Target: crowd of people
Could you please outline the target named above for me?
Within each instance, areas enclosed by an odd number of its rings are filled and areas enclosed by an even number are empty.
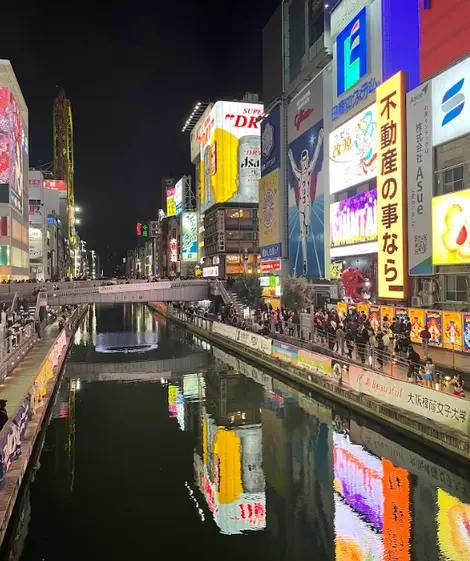
[[[301,328],[300,316],[297,312],[283,308],[274,309],[270,304],[251,309],[249,318],[242,317],[234,303],[230,303],[218,315],[218,320],[241,329],[248,329],[262,335],[277,333],[295,338],[303,338],[328,347],[332,351],[365,364],[371,362],[370,357],[374,356],[374,366],[381,371],[387,362],[400,360],[402,365],[407,369],[407,378],[409,382],[422,383],[428,387],[435,387],[435,382],[446,383],[440,373],[436,371],[432,358],[428,356],[430,333],[426,326],[420,334],[425,361],[425,365],[421,365],[421,357],[411,340],[411,322],[409,317],[383,317],[381,325],[373,326],[364,312],[356,313],[350,312],[344,317],[339,315],[336,310],[315,309],[313,316],[313,334],[311,328],[306,335]],[[450,382],[454,389],[453,394],[464,397],[464,381],[458,373]]]

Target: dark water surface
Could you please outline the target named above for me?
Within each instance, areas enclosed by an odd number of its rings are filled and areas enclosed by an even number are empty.
[[[327,402],[280,381],[162,321],[142,305],[95,307],[77,334],[36,467],[26,486],[2,559],[36,561],[192,559],[322,561],[470,561],[470,485],[469,470],[433,452]]]

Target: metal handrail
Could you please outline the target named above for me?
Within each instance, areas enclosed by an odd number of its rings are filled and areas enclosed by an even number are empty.
[[[218,280],[216,282],[216,286],[217,288],[220,292],[225,305],[228,305],[231,301],[231,299],[222,281]]]
[[[13,312],[15,309],[16,304],[18,297],[18,292],[15,292],[13,298],[12,302],[9,308],[8,309],[9,312]]]

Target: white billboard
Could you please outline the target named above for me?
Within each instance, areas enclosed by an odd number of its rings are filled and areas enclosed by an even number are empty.
[[[196,212],[185,212],[182,216],[182,239],[181,244],[182,260],[186,262],[196,262],[198,257],[197,228],[197,216]]]
[[[184,178],[182,178],[176,183],[175,187],[174,198],[174,202],[176,209],[176,214],[177,216],[181,214],[182,210],[183,192],[183,184]]]
[[[214,106],[206,120],[206,127],[201,143],[200,196],[200,208],[203,213],[216,203],[234,202],[259,203],[259,180],[261,176],[261,161],[260,118],[263,113],[263,104],[218,101]]]
[[[205,130],[207,126],[206,121],[214,104],[210,103],[196,124],[193,128],[190,135],[190,150],[191,162],[195,163],[198,159],[200,154],[201,147],[201,142],[204,136]]]
[[[466,100],[470,100],[470,57],[432,79],[432,133],[433,147],[441,144],[470,132],[470,103]]]
[[[42,232],[39,228],[33,227],[29,227],[29,255],[30,259],[34,260],[41,259],[43,255],[43,241]]]
[[[427,82],[407,94],[407,180],[408,212],[408,262],[410,275],[429,275],[433,274],[432,257],[432,222],[429,218],[432,214],[433,176],[432,131],[432,123],[431,108],[432,104],[431,91],[431,83]]]
[[[377,177],[377,146],[378,142],[377,125],[377,105],[374,103],[331,133],[329,137],[329,169],[330,195],[371,180]]]

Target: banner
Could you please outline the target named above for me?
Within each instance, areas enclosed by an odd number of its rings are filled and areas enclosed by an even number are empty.
[[[2,439],[0,443],[0,489],[5,488],[6,478],[6,474],[12,463],[21,453],[21,442],[24,438],[24,435],[29,421],[30,403],[31,397],[29,393],[20,407],[11,424],[6,435]]]
[[[236,332],[236,341],[249,347],[260,351],[266,354],[271,355],[272,340],[264,337],[260,335],[248,331],[237,329]]]
[[[337,305],[337,312],[339,317],[343,319],[346,318],[348,311],[348,307],[346,303],[344,302],[338,302]]]
[[[470,352],[470,313],[463,313],[463,329],[464,347],[464,351],[466,352]]]
[[[279,243],[279,222],[280,218],[279,213],[279,169],[275,169],[260,179],[259,186],[259,211],[260,215],[259,226],[259,243],[260,247],[266,246]]]
[[[235,341],[237,340],[237,329],[231,326],[222,323],[216,322],[212,322],[212,331],[214,334],[218,334],[228,338]]]
[[[408,309],[406,308],[400,307],[396,307],[395,310],[395,316],[398,320],[402,319],[405,320],[408,315]]]
[[[294,365],[298,365],[298,348],[290,344],[284,343],[277,341],[272,341],[272,356],[290,364]]]
[[[370,324],[372,328],[376,333],[380,327],[381,329],[381,322],[380,307],[378,306],[371,306],[373,305],[369,306],[369,318]]]
[[[461,351],[463,346],[462,325],[462,314],[459,312],[447,311],[443,311],[443,347],[459,351]]]
[[[163,290],[172,288],[172,282],[159,281],[161,282],[143,283],[138,283],[138,286],[136,288],[136,284],[121,284],[106,286],[102,286],[98,287],[98,292],[101,294],[111,293],[112,294],[127,292],[136,292],[154,290]]]
[[[394,307],[392,306],[382,306],[380,307],[382,322],[385,321],[385,318],[388,318],[388,322],[391,324],[392,321],[395,316],[394,313]]]
[[[432,103],[431,82],[427,82],[407,94],[407,173],[408,183],[407,187],[408,201],[408,247],[409,275],[433,275],[432,256],[432,221],[428,219],[432,214],[433,169],[432,152],[432,130],[431,109]]]
[[[424,328],[425,324],[425,311],[422,309],[418,309],[410,308],[408,311],[408,315],[410,319],[411,325],[411,329],[410,338],[413,343],[421,343],[422,341],[420,334]]]
[[[331,372],[331,358],[325,355],[320,354],[311,352],[305,349],[300,348],[298,351],[298,366],[316,374],[329,376]]]
[[[442,312],[438,311],[426,310],[426,325],[431,334],[431,338],[429,341],[430,344],[438,346],[442,346]]]
[[[390,405],[395,405],[400,408],[454,429],[466,435],[470,435],[470,401],[446,393],[440,392],[424,387],[388,377],[356,366],[351,366],[349,370],[349,383],[354,390],[373,397]]]

